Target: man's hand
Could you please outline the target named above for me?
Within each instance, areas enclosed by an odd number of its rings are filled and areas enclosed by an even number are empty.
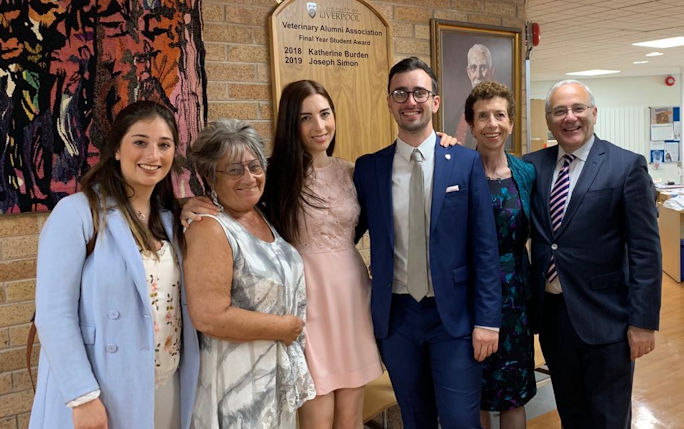
[[[98,398],[73,408],[72,413],[74,429],[108,429],[107,414],[104,406],[101,400]]]
[[[456,145],[463,145],[463,142],[459,142],[456,138],[449,135],[445,133],[440,132],[436,132],[437,135],[440,136],[440,145],[444,147],[448,147]]]
[[[187,228],[191,221],[199,221],[203,218],[198,214],[206,214],[217,215],[219,212],[218,208],[214,205],[208,197],[204,196],[194,197],[187,200],[183,205],[180,218],[182,226]]]
[[[640,328],[632,325],[628,326],[627,336],[630,349],[630,358],[632,361],[653,351],[655,347],[655,332],[652,330]]]
[[[490,355],[496,352],[498,348],[499,333],[495,331],[488,329],[477,327],[473,329],[472,337],[474,352],[474,358],[478,361],[482,361]]]

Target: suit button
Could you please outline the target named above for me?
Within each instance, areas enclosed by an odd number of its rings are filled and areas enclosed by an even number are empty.
[[[115,353],[118,349],[118,347],[114,344],[108,344],[106,347],[106,351],[109,353]]]
[[[115,310],[112,310],[108,312],[108,318],[114,320],[118,319],[120,317],[120,313],[119,312]]]
[[[554,242],[551,246],[552,251],[553,250],[557,250],[558,249],[558,245],[555,243]]]

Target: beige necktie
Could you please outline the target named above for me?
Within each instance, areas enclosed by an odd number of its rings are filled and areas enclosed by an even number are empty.
[[[425,202],[424,189],[424,179],[421,165],[424,159],[419,149],[414,149],[411,155],[413,165],[409,189],[409,236],[407,271],[407,287],[410,294],[416,301],[420,301],[428,293],[428,277],[427,252]]]

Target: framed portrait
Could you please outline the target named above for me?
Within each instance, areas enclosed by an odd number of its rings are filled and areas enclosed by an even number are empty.
[[[481,81],[494,80],[504,84],[513,91],[515,102],[514,130],[506,143],[506,150],[512,154],[521,155],[522,138],[521,127],[521,29],[491,26],[431,19],[431,43],[432,65],[437,77],[441,99],[441,106],[435,118],[436,128],[456,137],[468,147],[474,148],[476,144],[464,117],[464,102],[474,86]]]

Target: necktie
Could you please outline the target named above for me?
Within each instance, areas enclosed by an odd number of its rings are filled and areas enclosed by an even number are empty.
[[[410,180],[409,193],[409,239],[407,269],[407,287],[410,294],[416,301],[420,301],[428,292],[427,242],[426,233],[426,221],[423,171],[421,165],[424,159],[419,149],[414,149],[411,155],[413,166]]]
[[[553,187],[551,191],[549,204],[550,210],[550,216],[554,232],[560,227],[564,215],[567,198],[569,194],[570,181],[569,170],[570,165],[575,158],[575,155],[565,154],[563,157],[563,163]],[[558,275],[553,256],[551,256],[549,267],[547,271],[547,278],[549,283],[556,279]]]

